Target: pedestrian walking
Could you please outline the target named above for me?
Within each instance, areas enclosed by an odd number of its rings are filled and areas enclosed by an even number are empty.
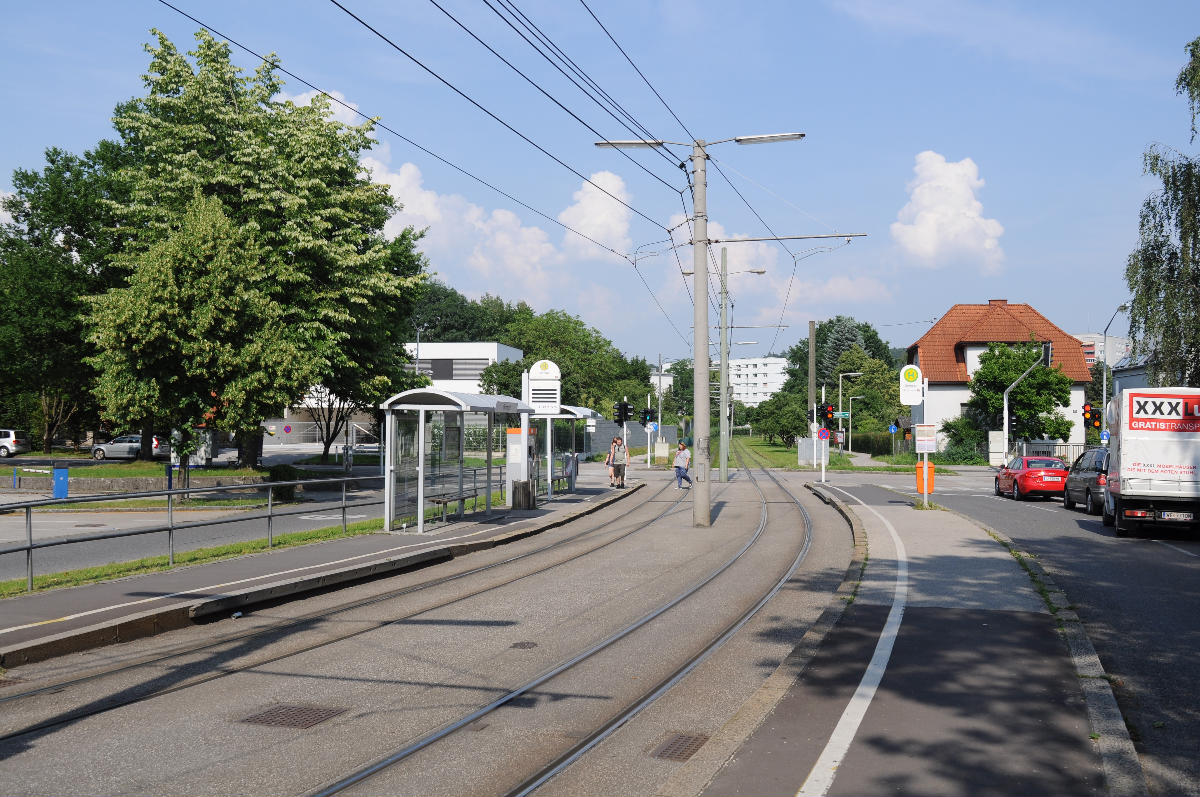
[[[618,436],[614,440],[610,450],[610,455],[612,462],[613,479],[617,488],[625,488],[625,473],[628,460],[628,453],[622,437]]]
[[[689,488],[692,484],[692,481],[688,475],[688,471],[690,467],[691,453],[684,443],[680,441],[673,462],[677,484],[677,489],[683,489],[682,485],[683,481],[687,481]]]

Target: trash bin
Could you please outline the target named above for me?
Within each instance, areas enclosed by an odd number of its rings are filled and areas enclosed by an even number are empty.
[[[533,486],[533,482],[529,480],[522,481],[514,481],[512,485],[512,499],[511,506],[513,510],[532,509],[536,508]]]
[[[916,490],[918,494],[925,494],[934,492],[935,467],[933,463],[925,462],[918,462],[916,465]]]

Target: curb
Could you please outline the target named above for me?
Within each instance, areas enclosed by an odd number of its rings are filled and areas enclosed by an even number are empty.
[[[564,525],[605,508],[641,490],[647,484],[643,482],[529,528],[504,533],[488,539],[448,545],[412,554],[402,554],[343,569],[294,578],[257,587],[248,587],[216,598],[186,601],[7,647],[0,647],[0,667],[13,667],[114,644],[126,642],[193,625],[196,620],[267,601],[300,596],[323,589],[410,569],[417,569],[475,552],[518,541]]]
[[[802,674],[854,598],[866,566],[868,549],[866,533],[859,519],[845,508],[838,499],[817,489],[812,482],[803,485],[823,502],[836,510],[847,522],[853,537],[853,553],[842,582],[817,620],[804,634],[793,649],[743,705],[688,762],[675,771],[662,785],[657,792],[658,797],[672,797],[683,794],[700,794],[725,764],[735,756],[739,748],[763,723]]]

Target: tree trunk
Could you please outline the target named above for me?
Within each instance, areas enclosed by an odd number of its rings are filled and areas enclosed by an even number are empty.
[[[153,450],[154,420],[152,418],[144,420],[141,431],[141,444],[138,459],[146,461],[153,461]]]

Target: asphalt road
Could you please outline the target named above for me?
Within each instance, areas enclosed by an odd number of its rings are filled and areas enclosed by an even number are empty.
[[[1195,685],[1200,681],[1200,548],[1200,537],[1182,532],[1167,536],[1118,538],[1097,517],[1064,508],[1060,499],[1039,499],[1018,502],[994,495],[992,474],[975,473],[940,480],[932,500],[1008,535],[1019,547],[1038,557],[1076,606],[1108,674],[1116,679],[1114,688],[1142,761],[1151,790],[1158,794],[1199,794],[1200,786],[1200,702]],[[913,494],[912,477],[879,479]]]

